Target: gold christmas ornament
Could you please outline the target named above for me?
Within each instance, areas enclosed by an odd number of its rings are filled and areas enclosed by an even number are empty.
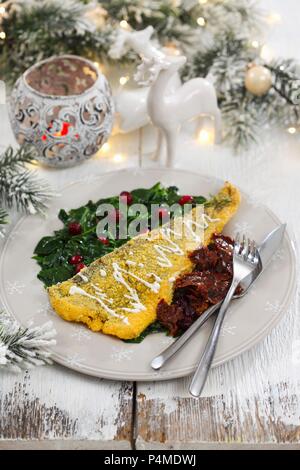
[[[262,96],[267,93],[270,89],[272,85],[272,75],[269,69],[263,66],[259,65],[253,65],[251,64],[248,69],[245,76],[245,86],[248,91],[256,96]]]

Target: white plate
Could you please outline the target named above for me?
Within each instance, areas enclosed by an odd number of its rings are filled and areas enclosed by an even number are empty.
[[[155,372],[149,367],[150,360],[173,340],[162,334],[151,334],[140,344],[125,343],[118,339],[89,331],[86,327],[66,322],[56,315],[49,305],[46,293],[41,282],[36,277],[39,269],[35,261],[31,259],[36,244],[44,236],[61,227],[57,214],[60,208],[70,209],[86,203],[89,199],[96,200],[102,197],[118,194],[123,190],[131,190],[137,187],[149,187],[160,180],[165,185],[177,185],[182,194],[194,194],[207,196],[218,191],[222,185],[222,181],[179,170],[164,170],[160,169],[138,170],[129,169],[105,174],[89,181],[74,183],[63,190],[61,196],[53,201],[47,220],[31,216],[22,218],[7,239],[0,262],[1,279],[0,284],[0,294],[6,309],[23,325],[27,325],[31,320],[38,326],[51,318],[57,331],[57,344],[53,349],[53,357],[55,361],[77,371],[103,378],[125,380],[162,380],[188,375],[195,369],[198,359],[208,337],[211,326],[210,321],[195,335],[187,346],[160,372]],[[234,302],[227,315],[213,365],[218,365],[233,358],[253,346],[267,335],[285,313],[291,300],[295,285],[295,257],[291,241],[286,234],[282,247],[257,283],[245,298]],[[243,201],[237,214],[226,228],[225,233],[233,236],[236,231],[246,232],[259,243],[265,235],[280,223],[276,216],[268,209],[254,201],[248,195],[243,195]]]

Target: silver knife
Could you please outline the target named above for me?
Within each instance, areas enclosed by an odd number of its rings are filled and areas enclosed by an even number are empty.
[[[262,270],[255,271],[246,278],[244,280],[241,286],[243,290],[242,293],[233,297],[235,299],[243,297],[265,269],[282,242],[286,227],[286,224],[282,224],[269,233],[263,241],[258,249],[262,263]],[[220,308],[222,301],[206,310],[179,338],[151,361],[151,367],[156,370],[160,369],[167,361],[177,353],[197,330]]]

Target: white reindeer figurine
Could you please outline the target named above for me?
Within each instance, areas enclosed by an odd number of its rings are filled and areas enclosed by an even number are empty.
[[[114,96],[116,109],[116,131],[123,132],[130,132],[148,124],[150,120],[147,109],[147,100],[150,87],[138,87],[130,89],[127,88],[119,90]],[[151,42],[151,37],[154,31],[153,26],[150,26],[140,31],[120,29],[108,53],[112,59],[118,59],[132,49],[143,58],[160,60],[164,58],[165,54]],[[178,74],[175,74],[170,83],[171,88],[177,88],[182,84]]]
[[[218,107],[215,89],[208,79],[198,78],[192,79],[175,89],[169,88],[169,83],[181,67],[186,63],[186,56],[166,56],[162,58],[144,58],[143,62],[138,68],[135,77],[139,84],[146,86],[151,85],[147,100],[148,112],[152,122],[159,130],[158,146],[155,155],[156,160],[160,157],[163,137],[165,138],[167,147],[167,158],[166,167],[173,167],[176,155],[177,137],[181,126],[184,122],[202,115],[209,115],[214,118],[215,126],[215,143],[221,142],[221,114]]]

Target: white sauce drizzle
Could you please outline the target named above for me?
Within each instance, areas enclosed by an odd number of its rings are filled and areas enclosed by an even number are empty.
[[[132,304],[132,308],[123,307],[122,309],[129,312],[133,313],[137,313],[142,310],[145,310],[145,307],[141,302],[137,293],[137,291],[126,282],[121,271],[115,269],[114,273],[114,277],[117,282],[119,282],[128,290],[129,294],[125,294],[125,297],[130,300]]]
[[[100,269],[100,274],[102,277],[106,277],[107,275],[106,271],[104,269]]]
[[[81,278],[83,282],[88,282],[89,279],[84,274],[80,272],[78,272],[77,275]]]
[[[160,285],[156,278],[154,283],[150,283],[147,281],[141,278],[135,274],[129,271],[127,271],[119,266],[118,263],[113,263],[114,274],[113,272],[113,274],[116,279],[116,273],[124,273],[132,277],[138,281],[143,284],[147,287],[152,291],[156,293],[159,291]],[[151,273],[152,275],[154,274],[152,273]]]
[[[103,296],[97,297],[90,294],[85,291],[81,288],[77,286],[71,286],[69,293],[71,295],[76,295],[76,294],[88,297],[98,302],[104,309],[104,310],[112,316],[118,318],[120,318],[124,323],[129,324],[128,318],[123,315],[118,314],[107,305],[106,304],[104,300]],[[106,296],[105,293],[104,296]],[[101,293],[100,289],[99,290]]]
[[[197,241],[201,241],[201,237],[200,236],[196,234],[192,227],[199,228],[197,229],[203,230],[207,229],[210,223],[212,223],[220,221],[220,219],[218,218],[214,219],[209,216],[206,214],[201,214],[202,222],[199,223],[190,218],[187,218],[183,220],[183,222],[184,226],[188,229],[190,234],[196,242]]]
[[[166,253],[171,253],[175,254],[179,256],[183,256],[184,254],[183,250],[169,237],[172,232],[176,236],[176,232],[169,228],[162,228],[160,231],[162,238],[168,242],[168,245],[161,245],[155,244],[154,247],[155,250],[158,254],[157,260],[158,264],[162,267],[172,267],[173,265],[169,259]]]

